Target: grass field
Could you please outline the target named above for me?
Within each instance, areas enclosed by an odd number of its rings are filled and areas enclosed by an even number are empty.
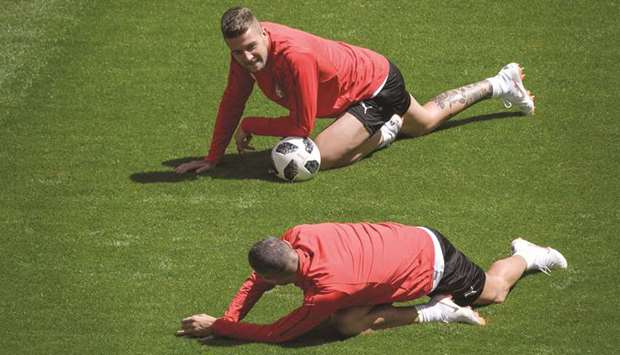
[[[175,177],[171,168],[180,161],[207,153],[217,106],[225,84],[229,54],[219,34],[219,17],[232,1],[156,1],[1,0],[0,21],[0,354],[134,353],[157,354],[210,352],[248,354],[290,352],[321,354],[378,353],[523,353],[552,354],[615,353],[620,349],[617,263],[620,220],[620,126],[618,114],[619,63],[620,1],[433,2],[429,1],[246,1],[259,17],[377,50],[399,65],[413,94],[422,102],[445,90],[493,75],[506,63],[517,60],[527,69],[526,85],[537,95],[537,114],[533,118],[505,113],[499,101],[487,101],[456,117],[445,129],[420,139],[403,140],[352,167],[320,173],[314,180],[299,184],[278,183],[266,173],[268,151],[277,139],[256,138],[257,152],[241,159],[231,151],[219,169],[208,175]],[[490,323],[484,328],[461,325],[412,326],[336,342],[299,342],[283,346],[219,341],[207,347],[173,336],[182,317],[203,311],[219,316],[248,272],[245,252],[256,240],[301,223],[365,220],[430,225],[440,230],[476,262],[483,266],[508,253],[510,241],[518,235],[560,249],[569,261],[569,270],[524,278],[503,305],[479,309]],[[271,322],[300,304],[301,293],[291,286],[267,294],[246,319],[253,322]],[[283,111],[256,92],[245,114],[280,115]],[[322,120],[315,133],[329,122]]]

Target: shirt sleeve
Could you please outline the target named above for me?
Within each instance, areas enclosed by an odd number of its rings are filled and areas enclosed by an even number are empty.
[[[250,133],[257,135],[261,135],[282,137],[293,136],[305,137],[309,136],[314,127],[317,113],[317,104],[319,81],[319,75],[318,64],[316,60],[310,53],[300,52],[297,52],[287,55],[288,73],[286,76],[288,80],[286,91],[288,97],[290,109],[289,116],[276,118],[254,117],[248,117],[244,119],[241,126],[244,131]]]
[[[233,322],[237,322],[244,318],[251,309],[260,298],[263,293],[273,288],[274,285],[266,282],[254,272],[252,273],[241,286],[229,305],[223,317],[225,319]]]
[[[212,162],[217,162],[222,158],[243,113],[247,101],[253,89],[254,80],[249,73],[245,70],[231,57],[230,62],[228,80],[227,85],[220,103],[211,142],[210,150],[205,159]]]
[[[337,292],[325,294],[306,298],[303,305],[284,317],[272,324],[266,325],[262,325],[243,322],[236,322],[223,318],[216,320],[213,325],[213,330],[216,335],[229,337],[242,340],[260,342],[279,343],[293,339],[311,330],[327,319],[340,308],[340,301],[345,294]]]

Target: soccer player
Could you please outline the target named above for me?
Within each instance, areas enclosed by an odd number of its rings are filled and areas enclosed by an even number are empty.
[[[222,34],[231,54],[227,86],[219,106],[209,153],[204,159],[187,162],[175,168],[177,173],[192,171],[200,173],[215,167],[222,158],[236,128],[235,141],[239,153],[254,149],[249,145],[253,135],[261,135],[282,137],[293,136],[308,137],[314,129],[316,117],[335,118],[332,124],[317,135],[315,139],[321,153],[321,169],[328,169],[349,165],[375,150],[389,145],[399,133],[405,136],[420,136],[431,132],[444,121],[475,103],[493,97],[501,98],[507,107],[515,105],[525,114],[534,114],[534,97],[523,87],[524,70],[516,63],[508,64],[494,77],[442,93],[423,106],[407,91],[404,80],[398,68],[385,57],[371,50],[323,38],[279,24],[258,21],[248,8],[236,7],[224,12],[221,21]],[[256,117],[241,117],[255,82],[267,98],[290,110],[288,116],[276,118]]]
[[[519,238],[512,241],[512,256],[496,261],[486,272],[471,262],[441,234],[433,229],[388,222],[379,224],[362,223],[354,224],[330,223],[296,226],[286,231],[280,238],[270,237],[255,244],[249,252],[249,263],[254,270],[238,291],[223,316],[218,319],[203,313],[183,319],[177,335],[203,337],[214,335],[261,342],[282,342],[293,339],[328,321],[341,335],[350,336],[371,330],[428,322],[462,322],[484,326],[485,322],[470,306],[504,302],[510,290],[526,270],[538,270],[548,273],[551,268],[567,268],[567,260],[555,249],[541,247]],[[276,286],[291,283],[302,289],[304,294],[303,305],[272,324],[264,325],[241,322],[264,292]],[[413,300],[425,296],[431,296],[430,302],[420,305],[395,307],[391,303]]]

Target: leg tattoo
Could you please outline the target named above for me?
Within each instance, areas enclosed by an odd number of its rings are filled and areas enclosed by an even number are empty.
[[[451,90],[443,93],[434,98],[433,100],[442,110],[447,109],[449,110],[450,114],[455,114],[477,102],[492,96],[492,86],[488,81],[484,80],[473,84],[466,85],[457,89]]]

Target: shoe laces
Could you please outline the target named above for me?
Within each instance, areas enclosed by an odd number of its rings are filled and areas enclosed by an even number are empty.
[[[547,275],[551,275],[551,271],[550,266],[552,267],[556,264],[555,260],[553,260],[552,256],[552,252],[549,248],[545,248],[546,253],[543,257],[543,262],[537,264],[539,270]]]
[[[550,275],[551,271],[549,267],[545,265],[539,267],[539,271],[540,271],[545,274],[548,275]]]

